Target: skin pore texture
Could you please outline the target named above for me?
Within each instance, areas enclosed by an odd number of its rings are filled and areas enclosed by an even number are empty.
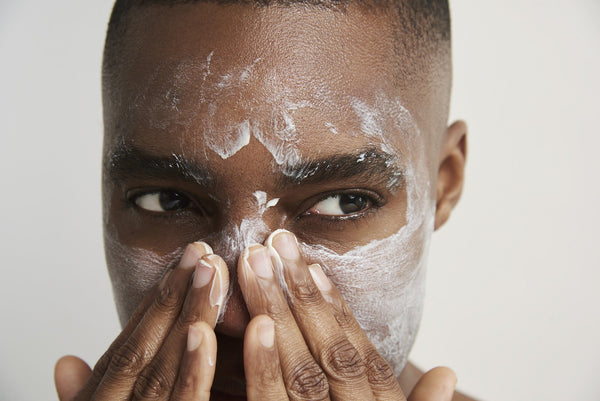
[[[314,7],[259,7],[205,3],[192,5],[152,6],[135,9],[119,51],[119,68],[104,73],[105,130],[103,195],[106,256],[120,319],[124,326],[145,293],[169,270],[176,266],[187,244],[201,239],[228,264],[230,284],[215,330],[219,344],[215,387],[243,387],[242,339],[249,317],[235,274],[238,257],[247,246],[263,242],[277,228],[293,232],[308,263],[319,263],[333,284],[337,287],[372,342],[398,375],[405,365],[418,328],[423,305],[426,255],[436,219],[438,160],[446,122],[449,81],[431,90],[415,81],[399,82],[394,66],[398,57],[397,32],[388,11],[349,6],[345,13]],[[184,207],[161,211],[160,193],[181,195]],[[341,201],[348,195],[361,197],[364,207],[349,213],[342,212]],[[449,71],[431,62],[424,76],[445,76]],[[275,271],[286,291],[281,271]]]

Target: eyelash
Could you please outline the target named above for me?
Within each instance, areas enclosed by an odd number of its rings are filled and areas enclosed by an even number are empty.
[[[158,188],[156,189],[142,190],[133,192],[132,190],[126,197],[125,202],[126,206],[154,218],[171,220],[176,219],[191,211],[197,210],[203,215],[205,214],[202,208],[195,202],[193,198],[182,191],[170,188]],[[184,208],[172,211],[167,211],[161,212],[148,210],[141,207],[135,202],[143,196],[162,192],[173,192],[184,196],[190,203]]]
[[[296,217],[296,221],[303,219],[309,219],[313,225],[315,223],[323,226],[327,229],[340,230],[344,229],[347,224],[353,224],[358,227],[359,224],[374,217],[379,208],[385,205],[385,200],[378,194],[374,192],[362,190],[345,190],[343,191],[329,192],[319,196],[316,201],[311,201],[311,206],[302,213]],[[322,214],[307,214],[308,210],[320,202],[330,197],[345,194],[351,194],[361,196],[367,198],[371,203],[370,207],[364,210],[344,216],[330,216]]]
[[[357,225],[363,220],[372,217],[385,203],[384,199],[378,194],[374,192],[363,190],[344,190],[342,191],[328,192],[317,196],[316,200],[311,200],[309,207],[305,208],[303,212],[298,215],[294,220],[308,219],[314,223],[321,224],[327,227],[328,229],[333,228],[342,229],[344,225],[352,223]],[[196,203],[192,197],[187,195],[185,192],[169,188],[159,188],[147,190],[139,191],[128,194],[126,198],[126,205],[140,212],[147,214],[154,218],[167,219],[171,220],[177,218],[193,209],[197,209],[201,211],[203,215],[205,214],[201,207]],[[331,197],[350,194],[360,196],[367,199],[371,205],[365,210],[343,216],[337,216],[307,212],[319,203]],[[160,212],[148,210],[138,205],[137,202],[142,196],[154,194],[162,192],[173,192],[184,196],[189,201],[189,205],[177,210]]]

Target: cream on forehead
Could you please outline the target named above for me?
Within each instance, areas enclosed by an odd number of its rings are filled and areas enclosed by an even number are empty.
[[[394,153],[393,138],[399,133],[411,131],[415,123],[411,115],[398,98],[380,91],[368,96],[342,92],[331,89],[325,82],[307,83],[311,88],[299,90],[293,87],[276,71],[265,66],[259,57],[247,65],[231,67],[223,71],[216,69],[215,60],[220,56],[212,51],[204,60],[188,59],[159,66],[147,82],[147,87],[137,89],[138,96],[129,103],[129,110],[142,112],[149,127],[195,141],[200,138],[198,142],[182,144],[182,149],[196,149],[200,146],[217,154],[223,159],[228,159],[246,147],[254,137],[269,151],[277,165],[294,165],[303,159],[302,150],[312,146],[304,141],[308,136],[316,133],[337,135],[341,133],[354,138],[365,137],[370,145],[375,146],[388,153]],[[309,127],[312,132],[298,132],[298,113],[320,116],[319,125]]]

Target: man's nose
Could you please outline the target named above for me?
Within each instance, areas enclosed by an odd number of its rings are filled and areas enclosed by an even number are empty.
[[[242,219],[238,224],[232,224],[221,232],[221,237],[209,242],[215,254],[221,256],[228,266],[230,283],[228,297],[225,302],[221,318],[216,326],[215,331],[219,333],[234,337],[243,338],[246,327],[250,320],[250,316],[246,306],[238,280],[238,260],[241,254],[246,247],[253,244],[261,244],[265,242],[272,230],[260,219]]]
[[[237,277],[231,281],[229,297],[226,302],[224,311],[221,318],[217,324],[215,330],[217,332],[232,337],[243,338],[246,327],[251,319],[248,311],[240,288],[238,282]]]

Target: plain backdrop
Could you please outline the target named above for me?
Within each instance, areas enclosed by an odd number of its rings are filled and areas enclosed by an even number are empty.
[[[451,117],[467,119],[470,129],[467,180],[463,198],[448,224],[435,234],[431,250],[425,313],[412,359],[424,369],[443,363],[456,369],[460,388],[485,400],[600,400],[600,248],[598,231],[600,199],[599,183],[600,47],[600,3],[596,0],[557,1],[511,0],[500,1],[452,0],[455,75]],[[100,89],[100,61],[105,30],[112,0],[0,0],[0,247],[3,267],[0,282],[0,400],[55,400],[52,378],[53,364],[60,355],[73,352],[93,364],[119,331],[104,261],[101,237],[100,156],[102,131]]]

